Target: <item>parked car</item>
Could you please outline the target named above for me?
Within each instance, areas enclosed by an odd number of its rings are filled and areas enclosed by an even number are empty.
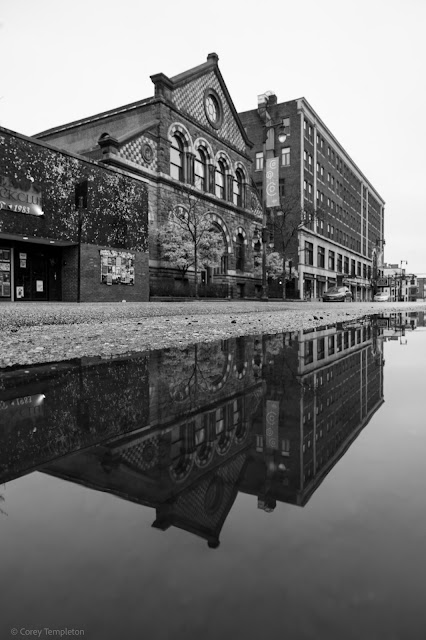
[[[352,302],[352,294],[349,288],[345,286],[334,286],[325,291],[323,295],[323,301],[331,302],[333,301],[340,302],[344,301],[345,302]]]
[[[390,294],[382,293],[377,293],[376,295],[375,293],[373,300],[379,302],[385,302],[389,301],[390,296],[388,295]]]

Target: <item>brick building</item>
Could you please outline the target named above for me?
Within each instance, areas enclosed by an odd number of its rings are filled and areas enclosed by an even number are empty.
[[[119,301],[123,299],[136,301],[147,300],[149,293],[148,254],[148,188],[135,176],[130,176],[119,170],[71,153],[62,152],[41,141],[0,128],[0,302],[17,301]]]
[[[319,298],[328,287],[344,283],[351,287],[354,299],[369,300],[376,287],[377,271],[383,260],[384,230],[384,201],[306,100],[302,98],[278,104],[276,95],[269,92],[259,97],[259,108],[238,114],[253,144],[251,152],[253,163],[253,179],[259,190],[263,189],[265,159],[268,155],[279,158],[279,193],[281,205],[268,213],[267,225],[273,230],[273,220],[282,207],[291,206],[299,212],[300,226],[286,253],[287,289],[300,299]],[[287,137],[283,143],[278,142],[276,128],[279,124],[283,127]],[[269,250],[274,250],[274,238],[269,237]]]
[[[116,167],[136,176],[146,184],[149,194],[150,250],[150,277],[152,294],[184,288],[194,279],[194,270],[190,267],[183,281],[180,272],[166,260],[161,245],[156,239],[156,230],[166,225],[173,211],[187,210],[190,202],[194,203],[211,222],[211,227],[223,235],[223,255],[219,265],[213,268],[200,264],[201,282],[222,285],[222,292],[237,297],[253,296],[260,282],[253,274],[253,254],[260,246],[259,240],[262,222],[262,208],[257,194],[251,187],[251,144],[239,118],[218,66],[218,56],[212,52],[203,64],[171,78],[161,73],[151,76],[155,89],[152,97],[40,133],[37,137],[59,147],[84,155],[108,165]]]

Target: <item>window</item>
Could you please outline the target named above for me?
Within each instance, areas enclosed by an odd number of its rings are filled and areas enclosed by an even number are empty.
[[[282,148],[281,152],[282,166],[289,166],[290,164],[290,148],[288,147],[284,147],[286,148]]]
[[[175,135],[172,139],[170,150],[170,175],[171,177],[180,181],[183,181],[183,163],[184,149],[182,141],[179,136]]]
[[[195,153],[194,167],[195,187],[205,192],[206,188],[206,158],[204,152],[199,148]]]
[[[317,261],[317,266],[323,268],[325,267],[325,251],[324,247],[318,246]]]
[[[328,267],[330,270],[334,270],[335,268],[335,252],[333,251],[329,251],[328,266]]]
[[[281,455],[284,456],[289,456],[290,454],[290,440],[288,439],[282,439],[281,444]]]
[[[357,261],[357,275],[360,276],[361,276],[361,262],[359,261]]]
[[[263,152],[258,152],[256,153],[255,164],[255,169],[256,171],[260,171],[263,170],[264,159],[263,156]]]
[[[306,341],[304,345],[304,362],[305,364],[309,364],[313,362],[313,341]]]
[[[348,257],[344,257],[344,272],[345,274],[349,274],[349,259]]]
[[[241,169],[236,169],[236,178],[233,185],[233,200],[234,204],[240,207],[243,206],[243,200],[244,178]]]
[[[340,273],[342,273],[342,256],[341,254],[337,254],[337,271]]]
[[[237,236],[235,244],[235,252],[236,266],[236,270],[240,271],[244,271],[244,238],[240,232]]]
[[[216,170],[215,175],[215,194],[218,198],[225,199],[225,166],[223,161],[219,160]]]
[[[317,359],[319,360],[324,359],[325,355],[325,338],[319,338],[317,344]]]
[[[333,355],[335,351],[335,336],[333,335],[329,335],[328,338],[328,353],[329,355]]]
[[[284,133],[288,136],[290,136],[290,118],[285,118],[283,119],[283,123]]]
[[[313,265],[313,243],[311,243],[307,241],[305,241],[305,264],[309,265]]]
[[[355,268],[355,260],[353,259],[351,259],[351,275],[354,276],[356,275]]]
[[[9,298],[11,297],[11,250],[7,248],[0,248],[0,297]]]

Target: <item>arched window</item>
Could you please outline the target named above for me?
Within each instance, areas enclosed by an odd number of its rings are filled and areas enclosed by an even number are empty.
[[[236,270],[240,271],[244,271],[244,264],[245,260],[244,251],[244,239],[241,233],[239,233],[236,238],[235,247]]]
[[[236,178],[233,185],[233,203],[238,206],[243,207],[243,199],[244,177],[241,169],[236,169]]]
[[[206,188],[206,157],[204,153],[200,148],[195,153],[194,167],[195,183],[195,187],[205,192]]]
[[[180,181],[183,181],[183,169],[184,149],[183,144],[181,138],[177,135],[172,136],[172,143],[170,149],[170,176]]]
[[[219,160],[217,166],[215,174],[215,194],[218,198],[225,199],[225,187],[226,171],[224,162],[221,160]]]

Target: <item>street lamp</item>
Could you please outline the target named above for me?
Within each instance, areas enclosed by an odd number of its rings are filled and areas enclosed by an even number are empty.
[[[262,205],[263,209],[262,232],[262,291],[261,300],[268,301],[267,272],[266,264],[267,260],[267,245],[269,235],[267,227],[267,209],[275,206],[279,206],[279,158],[274,158],[275,144],[275,130],[277,130],[277,135],[279,143],[284,143],[287,137],[285,130],[284,118],[277,122],[273,122],[266,109],[265,114],[263,145],[263,192]],[[270,167],[267,160],[271,160]],[[276,162],[274,166],[274,159]]]

